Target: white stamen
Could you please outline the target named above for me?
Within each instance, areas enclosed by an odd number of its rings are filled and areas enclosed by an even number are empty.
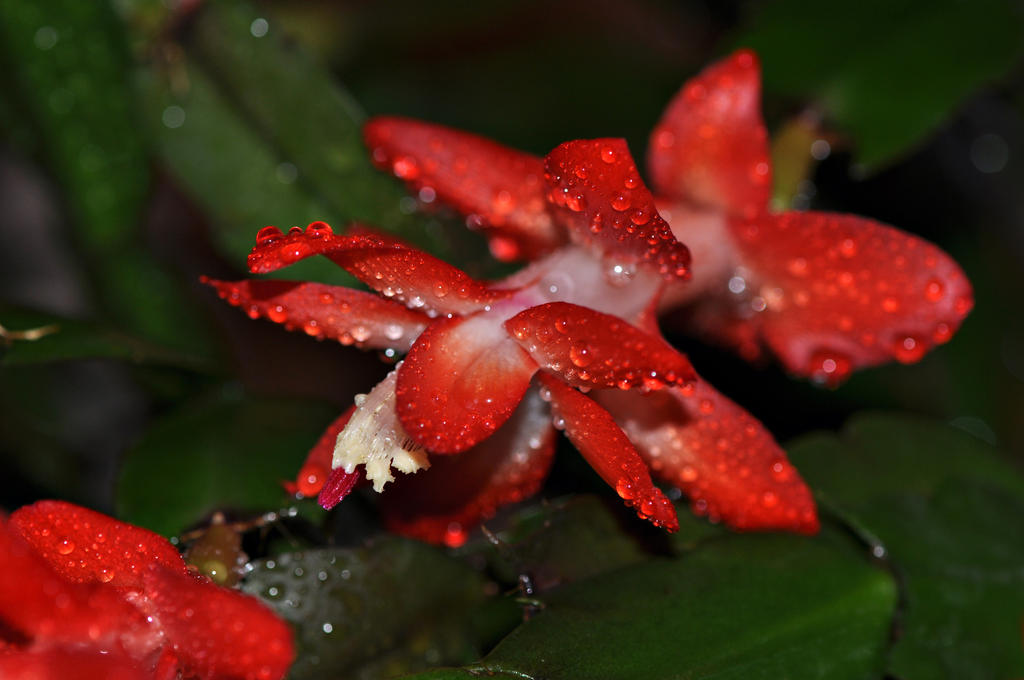
[[[381,492],[387,482],[393,481],[392,467],[405,474],[410,474],[430,467],[426,451],[408,436],[396,414],[395,389],[397,372],[393,371],[368,394],[355,396],[356,409],[344,430],[339,434],[333,454],[332,468],[344,468],[347,473],[352,473],[359,464],[365,465],[365,477],[374,483],[374,491]]]

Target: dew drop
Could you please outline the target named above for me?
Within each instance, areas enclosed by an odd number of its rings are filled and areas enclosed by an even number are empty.
[[[651,217],[650,211],[640,208],[633,212],[630,219],[636,226],[642,226],[648,223]]]
[[[620,192],[612,199],[611,206],[617,211],[621,212],[627,210],[631,205],[631,198],[628,192]]]
[[[317,221],[309,224],[306,229],[306,234],[315,238],[327,237],[333,234],[333,230],[327,222]]]
[[[610,147],[602,147],[600,155],[602,161],[610,164],[615,162],[615,151]]]
[[[74,551],[76,546],[74,542],[69,539],[65,538],[58,544],[57,548],[57,552],[62,555],[67,555]]]
[[[266,226],[258,231],[256,237],[257,245],[268,245],[283,237],[283,232],[275,226]]]
[[[894,313],[900,310],[900,304],[898,299],[891,296],[886,296],[882,301],[882,306],[883,310],[889,313]]]
[[[285,321],[287,317],[287,311],[283,305],[277,305],[267,309],[267,317],[272,321],[276,323],[281,323]]]
[[[918,338],[912,335],[906,335],[896,339],[892,346],[892,350],[895,357],[900,363],[912,363],[917,361],[923,356],[927,349],[924,343]]]
[[[575,366],[583,368],[590,365],[593,360],[593,356],[589,347],[584,344],[575,344],[570,348],[569,353],[570,359]]]
[[[637,271],[635,263],[623,262],[608,262],[604,269],[604,277],[607,283],[615,287],[624,287],[633,281],[636,275]]]
[[[693,483],[698,477],[698,473],[695,467],[686,464],[682,469],[680,475],[681,480],[686,483]]]
[[[414,180],[419,176],[420,172],[418,164],[416,160],[409,156],[404,156],[397,159],[393,165],[393,173],[401,179],[408,180]]]
[[[944,287],[941,281],[933,278],[928,281],[925,287],[925,297],[929,302],[936,303],[940,301],[943,297],[944,291]]]
[[[820,350],[813,353],[810,358],[807,369],[812,381],[835,388],[848,377],[852,371],[852,363],[848,356],[829,350]]]

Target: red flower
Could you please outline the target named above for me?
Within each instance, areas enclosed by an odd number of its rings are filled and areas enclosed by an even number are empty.
[[[431,541],[461,542],[469,525],[536,491],[547,472],[553,448],[552,416],[598,473],[642,516],[670,530],[677,526],[673,510],[647,473],[684,489],[697,512],[740,529],[818,530],[818,521],[809,491],[763,425],[698,377],[686,359],[662,340],[653,317],[658,308],[687,305],[699,330],[733,343],[749,358],[767,344],[793,372],[834,384],[856,367],[918,357],[929,345],[947,340],[971,306],[970,288],[959,268],[943,252],[917,238],[860,218],[819,213],[769,213],[767,207],[770,179],[766,135],[758,110],[759,77],[753,53],[741,52],[705,71],[684,87],[655,131],[649,163],[658,199],[645,187],[623,140],[568,141],[542,160],[469,134],[408,119],[376,118],[365,129],[374,159],[408,183],[466,214],[468,224],[485,232],[497,258],[532,260],[532,265],[490,286],[424,253],[363,229],[339,237],[321,222],[283,234],[272,226],[261,231],[248,263],[255,274],[272,271],[311,255],[325,254],[383,296],[307,283],[271,281],[210,282],[224,298],[258,316],[346,343],[409,352],[393,373],[336,422],[311,453],[295,487],[306,494],[321,490],[321,501],[331,506],[353,487],[361,464],[379,492],[392,477],[390,467],[409,473],[383,494],[384,518],[393,529]]]
[[[74,505],[57,501],[44,501],[19,509],[7,520],[0,519],[0,677],[93,680],[138,679],[171,680],[175,678],[275,680],[283,677],[295,655],[290,628],[254,598],[220,586],[190,572],[175,548],[168,541],[151,532]]]

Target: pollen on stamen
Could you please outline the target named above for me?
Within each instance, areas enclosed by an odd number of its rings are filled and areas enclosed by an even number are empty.
[[[430,467],[426,451],[409,437],[398,418],[395,407],[395,388],[397,372],[393,371],[367,395],[357,395],[355,402],[357,407],[344,430],[339,434],[333,455],[332,469],[342,468],[349,473],[354,472],[357,466],[364,465],[365,478],[373,483],[374,491],[381,492],[387,482],[393,481],[392,468],[408,475]]]

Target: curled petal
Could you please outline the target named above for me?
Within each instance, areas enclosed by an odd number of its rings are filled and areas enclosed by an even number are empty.
[[[378,238],[365,230],[345,236],[336,235],[324,222],[314,222],[304,230],[294,227],[286,235],[274,227],[266,227],[257,234],[257,244],[249,256],[248,263],[252,273],[268,273],[315,255],[324,255],[386,297],[392,297],[414,309],[421,309],[432,314],[467,314],[510,295],[515,291],[491,289],[460,270],[428,254],[388,238]]]
[[[765,211],[772,190],[768,141],[760,110],[760,69],[756,55],[750,50],[742,50],[708,68],[684,86],[669,105],[652,134],[649,145],[648,165],[655,190],[661,195],[749,218]]]
[[[505,322],[505,329],[538,363],[577,387],[607,387],[657,389],[670,385],[682,385],[694,379],[695,375],[689,360],[657,336],[643,331],[614,316],[565,302],[552,302],[526,309]]]
[[[308,454],[294,481],[290,481],[283,483],[287,492],[293,494],[298,493],[305,497],[313,497],[320,493],[331,471],[333,453],[338,436],[350,419],[356,407],[352,405],[344,413],[331,423]]]
[[[501,145],[476,135],[412,119],[393,117],[379,117],[369,120],[364,129],[365,138],[375,163],[390,170],[421,196],[433,191],[437,200],[468,216],[467,224],[482,230],[489,238],[491,250],[496,258],[505,261],[536,258],[563,243],[565,239],[564,232],[554,224],[548,212],[544,194],[543,163],[540,158]]]
[[[607,411],[582,393],[547,374],[540,373],[542,396],[550,399],[556,426],[563,427],[567,436],[593,468],[639,516],[670,532],[678,530],[678,519],[673,505],[653,483],[646,465],[632,444]]]
[[[269,273],[316,255],[323,255],[337,262],[336,256],[351,249],[386,245],[385,241],[376,239],[373,235],[362,233],[351,235],[336,235],[332,228],[324,222],[313,222],[304,230],[299,227],[292,227],[286,234],[276,227],[267,225],[256,234],[256,245],[248,256],[248,267],[252,273]]]
[[[815,505],[809,490],[782,450],[759,421],[701,379],[694,385],[642,395],[634,392],[600,391],[594,397],[610,411],[639,450],[656,477],[683,489],[690,499],[694,512],[739,530],[786,530],[813,535],[819,528]]]
[[[529,390],[511,417],[491,437],[458,455],[434,457],[430,470],[411,476],[403,476],[383,493],[381,505],[386,525],[394,532],[429,542],[456,547],[462,544],[475,526],[493,515],[499,507],[519,501],[536,493],[547,475],[553,458],[556,436],[551,423],[549,409],[534,390]]]
[[[763,311],[745,314],[764,342],[778,355],[790,371],[831,384],[839,383],[855,369],[895,359],[906,364],[919,360],[932,346],[948,341],[973,305],[972,289],[962,270],[947,254],[924,240],[888,226],[861,217],[815,212],[787,212],[733,225],[741,266],[749,271],[759,297],[753,300]],[[727,325],[735,314],[725,307],[722,324]]]
[[[94,511],[62,501],[41,501],[16,510],[9,519],[11,529],[18,532],[55,571],[68,580],[81,583],[95,582],[137,588],[142,587],[142,575],[153,564],[178,573],[185,573],[186,567],[177,550],[167,539],[143,528],[130,525]]]
[[[221,298],[245,311],[252,318],[264,318],[283,325],[290,330],[299,329],[316,338],[328,338],[344,344],[383,349],[389,347],[405,353],[430,320],[426,315],[372,294],[344,287],[312,283],[272,280],[221,281],[202,277],[201,281],[215,289]]]
[[[398,369],[397,392],[397,409],[400,420],[411,437],[432,452],[454,453],[466,450],[489,436],[508,419],[524,394],[538,365],[505,332],[496,315],[480,314],[464,319],[456,318],[437,322],[424,331]]]
[[[545,176],[550,188],[549,199],[570,227],[570,235],[574,242],[592,247],[611,257],[650,265],[668,279],[689,277],[690,254],[686,247],[675,238],[670,227],[657,211],[653,197],[641,179],[624,139],[598,139],[566,142],[555,149],[545,158]]]
[[[224,678],[256,678],[271,680],[283,678],[295,655],[292,632],[288,625],[257,599],[233,590],[220,587],[202,577],[181,574],[158,568],[145,573],[145,589],[148,603],[187,677],[194,675],[205,680]]]

